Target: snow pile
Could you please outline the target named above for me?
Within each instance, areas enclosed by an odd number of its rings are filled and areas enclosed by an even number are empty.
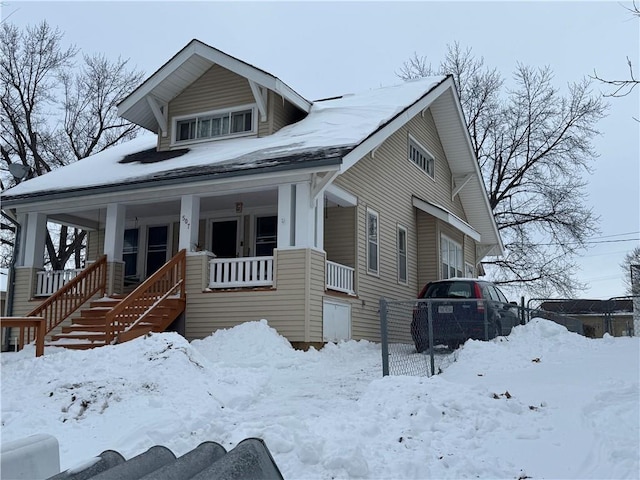
[[[34,349],[2,354],[2,438],[7,441],[42,432],[56,436],[60,442],[62,468],[69,468],[109,448],[131,457],[155,444],[165,445],[179,455],[210,439],[230,449],[247,436],[263,438],[285,478],[327,479],[332,478],[638,478],[640,450],[639,338],[586,339],[543,319],[515,328],[511,336],[488,342],[468,341],[441,375],[430,378],[402,377],[381,378],[381,353],[379,345],[362,340],[329,344],[321,350],[297,351],[264,320],[217,332],[207,338],[189,343],[173,332],[148,336],[121,345],[82,352],[48,349],[44,357],[32,358]]]

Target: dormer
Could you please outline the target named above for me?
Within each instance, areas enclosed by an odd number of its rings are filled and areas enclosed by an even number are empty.
[[[310,111],[311,103],[273,75],[194,39],[118,105],[118,112],[121,117],[158,135],[158,150],[186,147],[193,144],[248,136],[261,137],[273,134],[281,128],[304,118]]]

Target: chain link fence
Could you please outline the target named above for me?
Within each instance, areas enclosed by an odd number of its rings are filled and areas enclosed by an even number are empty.
[[[629,295],[624,297],[615,297],[605,300],[535,298],[527,301],[526,315],[528,319],[536,317],[548,319],[565,326],[569,330],[579,333],[591,338],[601,338],[606,334],[613,336],[634,336],[634,297]]]
[[[430,376],[440,372],[456,359],[456,349],[468,339],[487,340],[500,335],[508,335],[512,328],[522,322],[518,306],[479,299],[427,299],[399,301],[382,298],[380,304],[381,336],[383,363],[383,375],[407,375]]]

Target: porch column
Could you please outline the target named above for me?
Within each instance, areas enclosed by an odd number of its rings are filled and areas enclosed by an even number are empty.
[[[322,193],[316,198],[315,203],[315,231],[314,246],[320,250],[324,250],[324,194]]]
[[[107,256],[107,261],[112,262],[117,261],[122,263],[123,257],[123,248],[125,224],[125,220],[126,206],[122,204],[109,204],[107,207],[104,246],[104,252]]]
[[[304,247],[310,247],[314,245],[315,223],[315,205],[312,205],[311,198],[311,192],[310,183],[307,182],[295,184],[295,246]]]
[[[181,214],[180,219],[179,242],[178,250],[186,249],[187,252],[195,251],[195,247],[198,243],[199,229],[200,205],[200,197],[192,195],[185,195],[181,197]]]
[[[44,254],[46,235],[47,218],[45,214],[36,212],[32,212],[27,215],[26,228],[24,245],[24,266],[36,268],[43,268],[44,264]]]
[[[294,231],[295,219],[293,212],[295,207],[294,194],[295,189],[292,183],[278,186],[278,209],[277,232],[277,248],[281,249],[294,245]]]

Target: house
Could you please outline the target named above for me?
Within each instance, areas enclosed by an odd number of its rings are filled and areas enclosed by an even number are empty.
[[[607,300],[577,299],[548,300],[541,303],[537,312],[539,316],[563,323],[561,319],[572,319],[581,322],[585,336],[601,338],[607,333],[613,336],[633,336],[634,318],[633,297],[620,297]]]
[[[171,316],[181,320],[177,328],[189,339],[201,338],[216,330],[263,317],[295,346],[303,347],[343,339],[379,340],[379,297],[414,298],[427,281],[454,276],[476,276],[482,273],[481,262],[487,255],[501,255],[503,247],[471,144],[452,76],[431,77],[358,93],[314,101],[307,100],[275,76],[194,39],[119,104],[119,115],[148,131],[144,135],[37,178],[23,182],[2,193],[2,209],[21,225],[12,315],[60,316],[51,305],[33,310],[59,287],[79,272],[43,272],[44,235],[47,222],[57,222],[88,230],[87,264],[102,263],[88,276],[104,278],[104,294],[121,298],[133,290],[138,296],[165,300],[180,295]],[[159,300],[148,301],[146,307],[129,295],[116,313],[107,314],[111,341]],[[140,291],[140,283],[173,268],[171,278],[155,282],[173,285],[154,296]],[[47,331],[60,324],[47,318]],[[93,288],[86,293],[99,296],[103,290]]]

